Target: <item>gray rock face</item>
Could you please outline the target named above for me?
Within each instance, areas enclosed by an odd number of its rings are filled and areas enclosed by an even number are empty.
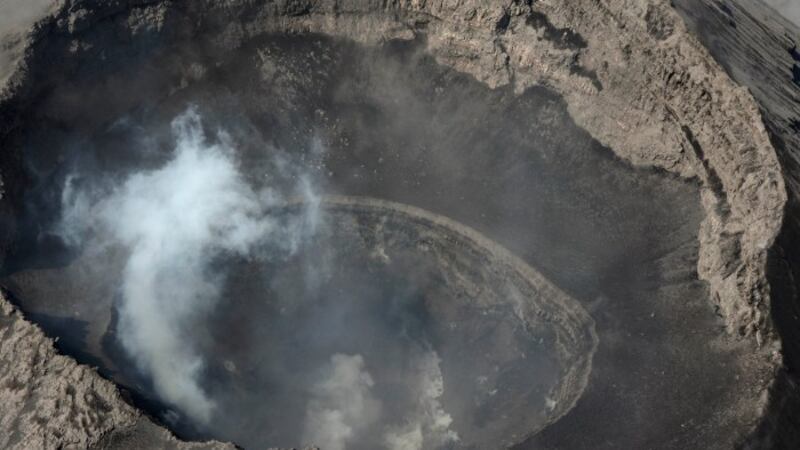
[[[727,334],[713,341],[713,348],[733,348],[729,371],[747,380],[747,389],[711,418],[666,423],[647,440],[637,440],[633,433],[621,433],[616,442],[592,428],[591,414],[579,408],[520,448],[611,448],[615,447],[726,448],[746,442],[756,447],[797,445],[793,430],[795,379],[800,353],[796,284],[800,262],[791,250],[800,229],[798,150],[800,65],[796,29],[754,4],[742,2],[729,7],[705,0],[675,2],[683,20],[666,0],[633,0],[545,2],[459,0],[427,1],[269,1],[206,0],[193,2],[137,1],[96,2],[75,0],[56,4],[37,26],[4,39],[6,75],[0,72],[0,141],[12,148],[11,136],[24,125],[20,111],[28,111],[51,79],[46,61],[58,61],[64,73],[76,70],[82,60],[113,58],[97,46],[101,42],[137,42],[137,46],[116,46],[134,54],[148,54],[165,41],[200,40],[215,53],[233,52],[255,39],[271,33],[290,34],[320,33],[368,46],[425,35],[425,49],[440,65],[470,76],[492,89],[509,88],[519,95],[533,87],[544,87],[559,96],[574,123],[635,168],[655,168],[680,178],[698,180],[703,217],[697,235],[696,275],[708,285],[707,299],[717,310]],[[4,319],[0,319],[0,395],[14,406],[0,412],[0,431],[6,447],[30,448],[89,447],[114,448],[184,446],[124,402],[111,383],[54,351],[51,341],[2,298]],[[3,153],[4,212],[12,217],[24,181],[15,174],[20,152]],[[11,247],[17,231],[8,226],[1,241],[4,249]],[[187,66],[185,79],[201,78],[204,66]],[[609,430],[621,425],[607,417]],[[585,404],[594,406],[591,387]],[[670,301],[678,303],[684,294],[675,294]],[[625,397],[609,389],[608,396]]]

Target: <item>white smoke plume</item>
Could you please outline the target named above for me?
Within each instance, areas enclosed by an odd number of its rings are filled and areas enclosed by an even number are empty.
[[[453,419],[443,408],[440,399],[444,392],[444,382],[440,367],[440,359],[434,350],[420,357],[416,362],[416,370],[420,379],[419,386],[417,390],[418,396],[416,403],[417,409],[411,416],[405,425],[394,429],[386,434],[385,439],[387,450],[421,450],[425,448],[439,448],[445,445],[459,440],[457,433],[450,429]]]
[[[364,368],[364,358],[360,355],[350,355],[336,354],[331,357],[329,373],[324,380],[313,387],[312,392],[313,398],[308,402],[303,442],[312,445],[320,445],[329,450],[345,450],[349,442],[358,438],[359,434],[377,421],[380,413],[381,405],[371,394],[374,382],[370,374]]]
[[[381,426],[383,421],[390,421],[383,412],[381,403],[376,394],[381,388],[365,368],[364,358],[360,355],[349,355],[337,354],[332,357],[324,379],[312,388],[312,397],[307,406],[303,442],[307,445],[319,445],[326,449],[345,450],[352,446],[365,449],[363,442],[371,440],[375,425]],[[374,447],[389,450],[417,450],[442,448],[459,440],[457,433],[450,428],[453,421],[443,408],[440,399],[444,392],[444,384],[438,355],[432,351],[416,357],[411,361],[413,368],[410,375],[414,389],[413,409],[406,412],[401,424],[387,424],[380,443]]]
[[[255,189],[241,173],[233,140],[222,132],[210,138],[203,132],[202,119],[193,108],[172,121],[175,148],[171,158],[159,168],[141,171],[111,185],[91,185],[79,174],[67,180],[62,199],[61,237],[74,246],[97,249],[108,246],[123,249],[126,256],[120,282],[117,335],[122,347],[141,371],[151,379],[155,392],[178,412],[200,425],[212,423],[217,405],[203,387],[203,374],[208,364],[198,344],[207,339],[203,325],[219,304],[237,300],[220,298],[226,274],[219,263],[227,256],[260,259],[291,255],[312,238],[321,222],[320,199],[315,193],[314,184],[301,165],[273,150],[266,172],[267,188]],[[437,353],[420,347],[409,358],[409,371],[405,384],[410,396],[409,409],[389,411],[389,405],[380,403],[385,390],[398,388],[382,384],[369,371],[362,355],[334,354],[322,370],[324,377],[309,386],[302,437],[303,443],[334,450],[365,448],[364,443],[389,450],[416,450],[445,447],[459,439],[451,427],[453,421],[440,402],[445,389]],[[275,216],[274,211],[300,197],[305,205],[304,214]],[[319,143],[311,149],[314,157],[322,156]],[[307,282],[317,277],[313,272]]]
[[[308,213],[290,223],[270,217],[269,208],[285,202],[285,196],[272,189],[255,191],[244,179],[237,166],[236,155],[229,138],[221,132],[212,143],[204,134],[199,113],[192,109],[174,120],[173,129],[177,142],[174,157],[161,168],[132,175],[115,188],[100,194],[68,184],[64,192],[62,235],[69,241],[75,242],[90,236],[94,245],[119,245],[129,253],[122,278],[117,335],[123,347],[142,371],[150,376],[157,393],[182,413],[201,423],[209,422],[215,405],[202,389],[200,379],[206,363],[192,344],[205,331],[195,325],[220,301],[220,288],[225,274],[211,266],[214,260],[224,256],[249,257],[267,245],[273,251],[293,252],[312,229],[317,218],[315,200],[307,177],[299,177],[300,190],[308,199]]]

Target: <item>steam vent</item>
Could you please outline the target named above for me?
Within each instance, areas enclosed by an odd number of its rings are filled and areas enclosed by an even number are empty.
[[[0,449],[302,449],[343,450],[799,449],[800,437],[800,34],[800,5],[774,0],[645,0],[0,0]]]

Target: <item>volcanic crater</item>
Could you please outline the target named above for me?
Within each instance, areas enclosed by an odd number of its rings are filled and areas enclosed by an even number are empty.
[[[131,32],[130,18],[119,11],[71,36],[55,36],[38,48],[28,74],[33,86],[14,103],[17,126],[4,136],[3,175],[6,185],[3,285],[25,314],[58,341],[58,348],[130,391],[129,400],[184,439],[231,441],[249,448],[314,444],[326,448],[585,448],[597,441],[619,448],[640,448],[654,442],[669,442],[676,448],[738,439],[736,430],[752,425],[754,414],[742,404],[755,403],[764,369],[752,360],[757,351],[751,341],[730,339],[719,311],[709,302],[709,286],[698,278],[699,231],[704,215],[700,182],[657,169],[632,166],[574,122],[564,97],[551,87],[490,86],[430,54],[425,22],[374,43],[348,39],[328,30],[269,31],[247,38],[214,22],[212,13],[192,24],[191,8],[165,15],[163,28]],[[212,407],[198,415],[184,410],[187,400],[159,383],[129,339],[130,289],[124,287],[140,237],[124,243],[106,239],[116,231],[88,226],[75,241],[64,230],[65,219],[92,222],[96,209],[75,209],[66,200],[74,189],[112,198],[127,181],[162,171],[180,157],[180,119],[190,110],[197,144],[229,159],[247,192],[274,193],[267,207],[252,206],[257,213],[286,226],[310,227],[296,243],[255,239],[257,251],[240,251],[237,242],[209,257],[206,247],[192,257],[209,259],[199,270],[214,301],[186,312],[162,289],[158,307],[187,319],[175,325],[178,342],[193,349],[191,374]],[[578,35],[569,35],[541,18],[524,23],[567,50],[586,47]],[[176,287],[195,282],[168,268],[153,275],[156,285]],[[156,221],[156,198],[144,198],[133,220]],[[191,198],[179,215],[216,201],[213,194]],[[604,88],[595,73],[574,68],[595,90]],[[347,435],[321,433],[333,423],[345,427]],[[710,424],[683,435],[674,431],[697,423]],[[215,240],[242,230],[212,229]],[[177,177],[169,200],[185,187]]]

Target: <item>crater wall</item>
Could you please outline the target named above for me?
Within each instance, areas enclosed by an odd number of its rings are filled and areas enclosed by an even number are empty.
[[[767,393],[775,370],[783,364],[781,340],[771,315],[775,309],[767,271],[769,255],[784,222],[787,194],[779,156],[762,119],[762,111],[747,88],[737,85],[692,34],[666,0],[633,1],[629,0],[555,2],[452,0],[434,1],[200,1],[194,2],[126,1],[99,2],[74,0],[56,3],[51,13],[13,41],[16,67],[0,90],[0,139],[21,127],[18,114],[37,93],[52,88],[49,61],[59,61],[58,70],[71,70],[69,61],[110,58],[98,44],[105,39],[136,42],[130,51],[145,53],[172,38],[207,40],[209,47],[221,53],[238,49],[244,42],[269,33],[321,33],[367,44],[424,36],[426,49],[439,63],[471,76],[492,88],[511,86],[518,94],[533,86],[543,86],[561,94],[575,123],[634,166],[652,167],[701,182],[704,217],[698,236],[700,251],[697,272],[710,288],[709,301],[717,306],[729,333],[736,339],[750,339],[757,344],[751,363],[766,374],[754,389]],[[76,369],[87,382],[102,385],[111,404],[120,411],[111,422],[75,431],[87,445],[110,445],[144,419],[121,401],[110,385],[88,370]],[[6,150],[1,157],[5,199],[12,199],[20,192],[13,171],[21,157]],[[757,417],[772,405],[765,399],[735,412],[751,418],[743,436],[757,428]],[[45,357],[59,359],[38,332],[8,331],[22,342],[45,346]],[[34,329],[17,316],[13,330]],[[14,228],[5,227],[4,244],[13,240]],[[58,436],[44,446],[72,441]],[[8,349],[8,361],[23,355]],[[31,376],[49,385],[45,374]],[[52,432],[34,427],[36,433],[49,436]],[[12,213],[8,200],[1,206]],[[10,317],[14,308],[4,302]]]

